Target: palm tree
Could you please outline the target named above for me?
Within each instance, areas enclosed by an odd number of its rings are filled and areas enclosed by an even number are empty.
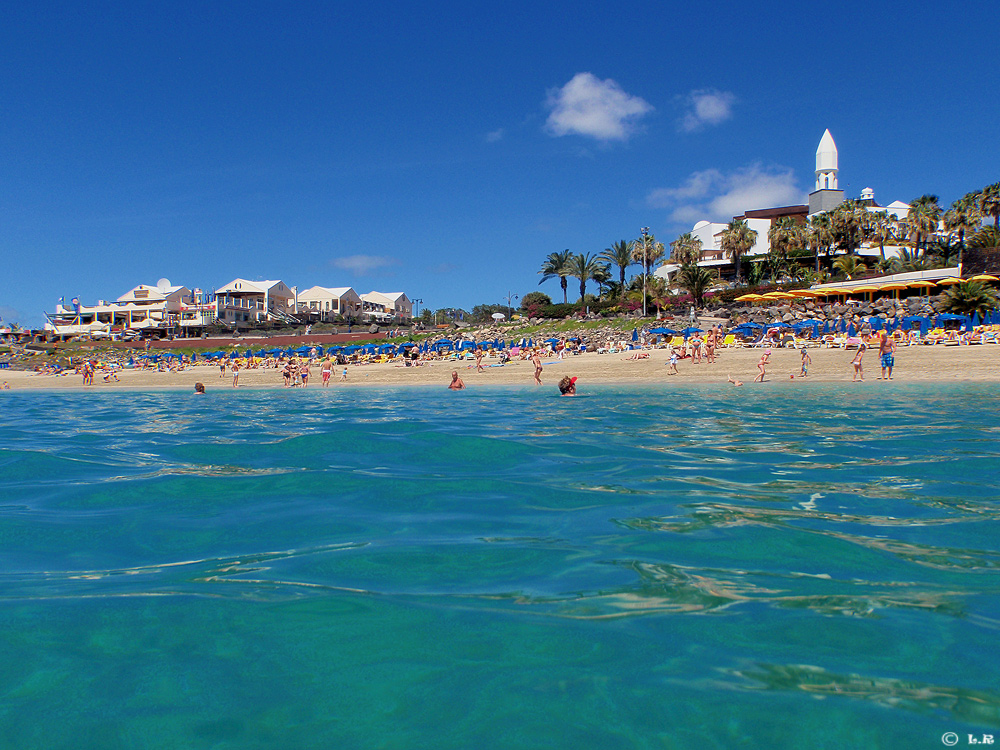
[[[982,216],[991,216],[994,220],[994,228],[1000,231],[1000,182],[985,187],[979,194],[977,205],[979,212]]]
[[[681,235],[670,244],[671,249],[670,260],[678,264],[683,265],[689,263],[696,263],[701,260],[702,246],[702,240],[688,232]]]
[[[571,257],[568,264],[569,275],[574,277],[580,280],[580,296],[581,308],[585,305],[586,282],[594,278],[595,274],[607,273],[609,269],[608,265],[601,262],[596,254],[578,254]]]
[[[831,217],[833,228],[838,244],[845,250],[848,255],[853,255],[856,248],[860,246],[864,236],[864,229],[867,222],[867,206],[859,200],[848,200],[837,206],[831,213]]]
[[[651,274],[654,267],[658,266],[660,261],[665,257],[666,251],[663,243],[657,242],[654,235],[650,234],[641,237],[634,241],[633,246],[633,261],[642,265],[646,277]]]
[[[828,256],[834,237],[832,223],[829,212],[823,212],[812,217],[809,221],[809,239],[815,251],[815,269],[818,274],[820,270],[820,265],[819,254],[821,249],[824,249]]]
[[[615,283],[611,281],[611,263],[598,263],[599,267],[590,278],[598,284],[598,297],[603,300],[605,286]]]
[[[950,233],[958,233],[958,265],[961,269],[964,254],[966,233],[973,231],[980,225],[982,216],[979,209],[980,192],[969,193],[953,202],[949,210],[944,213],[943,217],[944,227]]]
[[[771,250],[782,260],[786,260],[791,252],[801,247],[804,242],[804,236],[803,225],[790,216],[785,216],[772,223],[768,231],[768,238]]]
[[[885,243],[896,241],[896,234],[895,217],[887,213],[875,212],[870,227],[871,238],[879,242],[880,256],[882,263],[886,262],[885,251]]]
[[[911,202],[907,215],[906,223],[913,241],[914,252],[918,252],[922,239],[926,245],[926,239],[938,229],[941,213],[941,209],[938,203],[938,196],[927,194]]]
[[[1000,230],[993,227],[984,227],[975,233],[969,240],[969,246],[979,248],[989,248],[1000,247]]]
[[[619,282],[624,297],[626,269],[634,263],[633,255],[634,243],[623,239],[613,244],[610,248],[606,248],[600,255],[601,258],[618,267],[620,275]]]
[[[569,262],[573,254],[568,249],[564,251],[549,253],[539,272],[543,276],[539,283],[540,284],[549,279],[558,277],[564,296],[564,304],[568,303],[567,294],[568,285],[567,278],[572,274],[569,268]]]
[[[738,280],[741,275],[741,260],[743,255],[755,246],[757,238],[757,232],[749,228],[745,219],[738,219],[734,218],[723,232],[721,239],[721,247],[724,253],[732,259],[736,268],[736,276]]]
[[[929,259],[904,247],[900,248],[898,256],[891,261],[892,270],[894,273],[918,271],[931,269],[933,266]]]
[[[997,307],[999,303],[996,294],[993,289],[977,281],[968,281],[953,285],[943,294],[938,306],[942,312],[950,312],[970,315],[976,312],[983,314]]]
[[[686,263],[677,271],[676,283],[691,294],[697,307],[702,307],[704,293],[715,281],[715,277],[708,269],[700,267],[695,263]]]
[[[837,258],[833,263],[833,267],[842,272],[849,281],[855,275],[862,273],[867,270],[867,266],[862,262],[861,263],[855,255],[845,255]]]

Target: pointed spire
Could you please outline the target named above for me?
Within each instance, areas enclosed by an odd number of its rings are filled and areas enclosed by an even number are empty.
[[[816,154],[816,172],[835,171],[838,169],[838,155],[837,148],[829,129],[826,129],[819,144]]]

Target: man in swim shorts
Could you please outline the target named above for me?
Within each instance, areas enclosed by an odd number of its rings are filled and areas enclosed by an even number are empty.
[[[889,336],[887,332],[883,331],[880,340],[880,360],[882,375],[879,379],[887,380],[892,379],[892,372],[894,364],[894,358],[895,342],[894,337]]]

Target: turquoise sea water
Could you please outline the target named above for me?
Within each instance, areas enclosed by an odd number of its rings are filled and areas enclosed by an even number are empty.
[[[938,748],[945,732],[1000,735],[997,644],[1000,633],[1000,399],[994,386],[802,385],[784,387],[590,388],[577,399],[559,399],[552,388],[260,391],[69,393],[4,393],[0,399],[0,633],[0,748]]]

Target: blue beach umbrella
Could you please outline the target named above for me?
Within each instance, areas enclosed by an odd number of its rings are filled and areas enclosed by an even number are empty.
[[[871,327],[873,331],[878,331],[882,330],[883,326],[883,321],[880,317],[876,317],[871,319]]]
[[[828,334],[831,332],[830,325],[829,321],[824,321],[823,326],[823,334]]]
[[[650,333],[657,335],[673,335],[678,332],[674,329],[663,327],[658,327],[650,330]]]
[[[920,330],[921,336],[926,336],[929,332],[931,326],[931,322],[929,318],[923,317],[920,321]]]
[[[855,337],[856,335],[856,329],[854,323],[852,322],[849,326],[847,332],[849,337]]]
[[[639,339],[637,328],[634,327],[631,336],[631,340],[636,343]]]
[[[971,324],[973,328],[980,326],[980,321],[978,311],[974,311],[972,319]]]

